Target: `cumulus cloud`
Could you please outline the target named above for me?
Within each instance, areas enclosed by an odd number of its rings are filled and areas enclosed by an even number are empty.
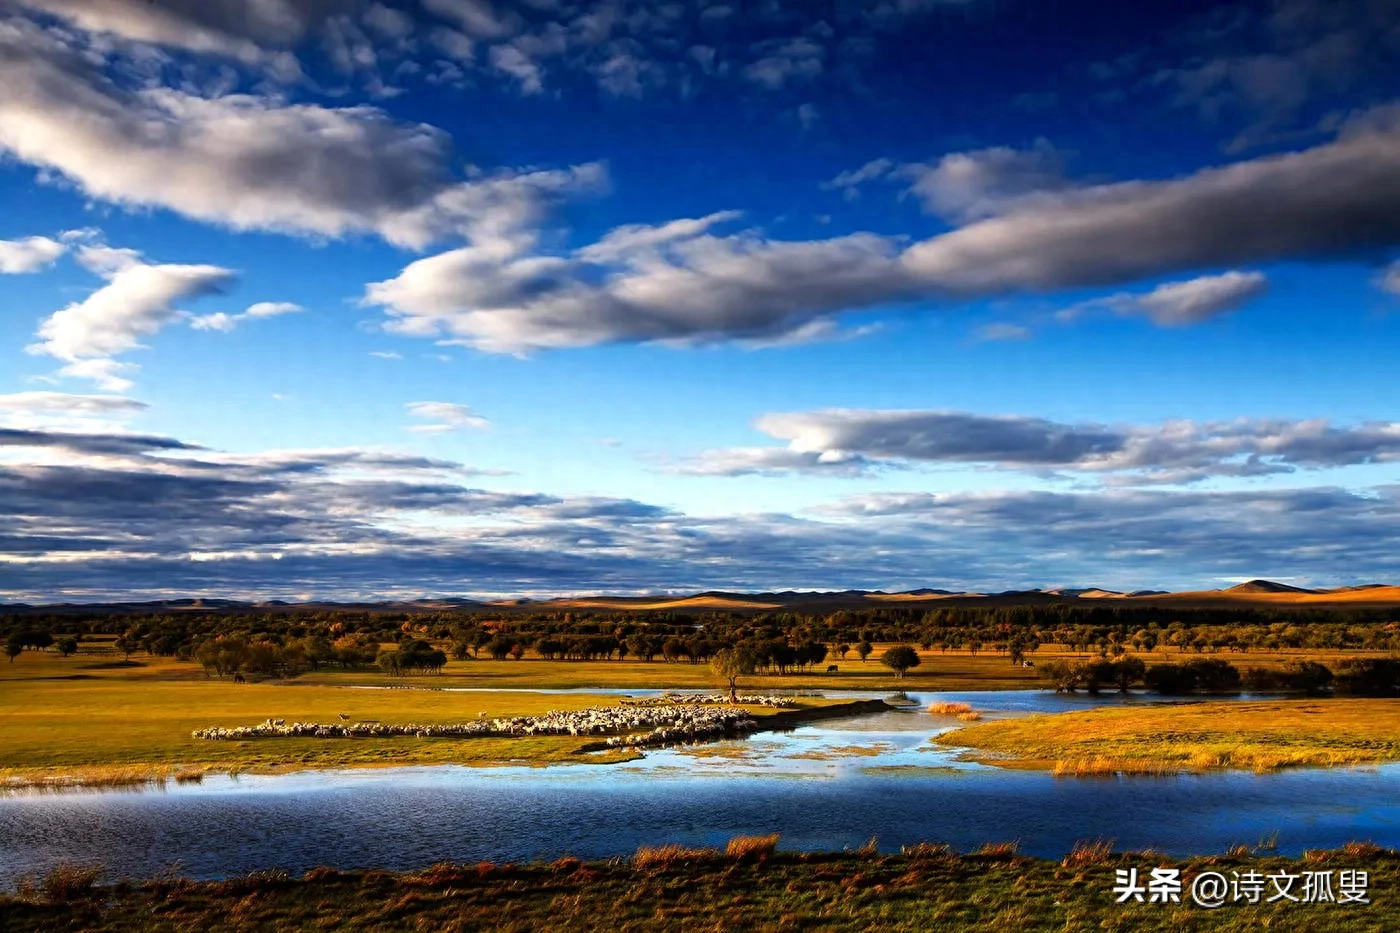
[[[51,447],[61,448],[73,453],[100,455],[116,454],[125,455],[139,455],[154,451],[196,450],[201,448],[168,437],[122,434],[85,434],[6,428],[0,428],[0,447],[40,448]]]
[[[0,240],[0,274],[24,274],[36,272],[48,267],[67,252],[67,244],[46,237],[34,236],[17,240]]]
[[[149,406],[145,403],[126,397],[110,395],[87,395],[40,391],[0,394],[0,413],[50,413],[96,415],[133,414],[146,410]]]
[[[469,407],[462,404],[438,401],[420,401],[408,403],[404,406],[411,416],[431,423],[411,425],[408,430],[420,433],[441,433],[465,428],[485,429],[490,426],[489,420],[476,413]]]
[[[472,246],[416,261],[395,278],[368,286],[366,302],[387,308],[393,330],[497,352],[521,353],[536,349],[646,340],[686,342],[783,337],[845,308],[891,300],[894,296],[895,250],[890,240],[865,234],[812,243],[775,241],[750,233],[719,237],[703,232],[723,214],[651,228],[631,227],[569,256],[544,256],[516,250],[504,252]]]
[[[267,318],[300,312],[304,310],[300,305],[288,302],[259,302],[250,306],[242,313],[231,315],[223,312],[192,317],[190,323],[193,328],[204,330],[231,331],[244,321]]]
[[[1249,419],[1221,422],[1170,421],[1154,425],[1112,425],[1063,423],[1027,416],[991,416],[951,411],[830,409],[812,412],[767,414],[757,419],[754,427],[788,446],[708,451],[680,466],[677,472],[706,475],[776,475],[793,472],[851,475],[879,467],[906,467],[916,463],[982,464],[1012,469],[1102,476],[1117,484],[1183,484],[1214,477],[1248,477],[1315,469],[1400,461],[1400,423],[1383,421],[1337,426],[1327,420]]]
[[[919,299],[945,303],[983,296],[1111,285],[1183,271],[1247,262],[1364,257],[1400,243],[1400,121],[1356,121],[1335,141],[1298,152],[1245,161],[1171,180],[1129,182],[1055,190],[964,186],[961,201],[946,193],[948,209],[976,215],[995,208],[997,213],[907,247],[895,238],[858,234],[826,240],[777,241],[755,230],[723,235],[714,229],[734,216],[731,211],[651,226],[627,225],[593,244],[563,254],[542,252],[525,236],[492,249],[474,245],[416,261],[395,278],[367,286],[366,303],[385,307],[393,330],[499,353],[619,342],[775,341],[829,329],[841,312]],[[1194,323],[1238,307],[1265,289],[1262,273],[1236,270],[1163,285],[1144,295],[1118,295],[1096,302],[1170,327]],[[885,167],[858,169],[856,175],[878,175]]]
[[[242,94],[208,98],[169,88],[125,89],[107,80],[89,61],[35,31],[0,22],[0,79],[9,90],[0,100],[0,148],[21,161],[59,173],[92,197],[123,205],[163,207],[193,218],[233,227],[335,237],[373,232],[396,244],[419,249],[439,239],[540,214],[549,198],[565,190],[596,188],[603,180],[601,166],[591,165],[561,172],[499,173],[461,181],[449,173],[450,141],[445,133],[427,125],[396,122],[374,107],[330,108]]]
[[[1014,209],[1036,194],[1063,189],[1069,186],[1063,172],[1062,156],[1043,139],[1034,149],[1023,150],[1001,147],[949,154],[934,163],[909,163],[893,169],[896,176],[911,182],[910,192],[920,200],[926,211],[958,223],[982,219]]]
[[[794,81],[813,78],[822,72],[825,48],[807,37],[768,41],[755,47],[754,52],[757,57],[742,70],[748,80],[768,89],[775,90]]]
[[[179,303],[219,292],[236,279],[233,271],[210,265],[148,264],[131,251],[86,246],[79,253],[85,264],[108,279],[108,283],[85,299],[52,314],[38,328],[39,341],[26,348],[32,354],[51,356],[68,363],[59,373],[67,376],[92,379],[109,391],[123,391],[132,384],[120,374],[131,371],[130,364],[114,362],[113,357],[140,346],[140,340],[156,333],[180,315]]]

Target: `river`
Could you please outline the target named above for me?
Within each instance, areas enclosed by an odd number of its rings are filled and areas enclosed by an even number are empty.
[[[297,873],[319,865],[412,869],[438,862],[627,855],[643,844],[721,845],[734,834],[781,833],[783,849],[856,848],[874,837],[882,850],[920,841],[944,842],[966,851],[987,842],[1016,841],[1028,855],[1060,856],[1078,840],[1112,839],[1120,849],[1154,848],[1173,855],[1213,853],[1273,836],[1285,855],[1362,838],[1400,848],[1400,766],[1278,772],[1078,779],[971,764],[929,739],[958,722],[923,711],[934,700],[967,701],[991,718],[1109,703],[1156,702],[1147,697],[1071,697],[1033,691],[910,694],[916,709],[834,720],[697,748],[651,751],[640,761],[617,765],[482,768],[430,767],[205,778],[204,783],[118,790],[12,791],[0,795],[0,888],[62,862],[102,862],[110,878],[142,878],[168,870],[205,879],[276,867]]]

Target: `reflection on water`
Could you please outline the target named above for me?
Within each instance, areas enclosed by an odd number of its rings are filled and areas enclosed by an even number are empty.
[[[644,760],[621,765],[583,765],[540,769],[432,767],[233,778],[212,776],[199,785],[169,785],[157,790],[0,796],[0,886],[64,860],[101,860],[113,876],[144,877],[173,866],[195,877],[214,877],[274,867],[300,872],[314,866],[416,868],[438,861],[517,860],[570,854],[587,858],[628,854],[644,843],[718,844],[735,834],[781,832],[785,848],[829,849],[860,845],[874,835],[885,850],[928,839],[968,850],[988,841],[1017,840],[1028,853],[1058,856],[1080,839],[1112,838],[1120,848],[1153,848],[1174,854],[1218,852],[1235,843],[1251,844],[1277,831],[1279,848],[1287,854],[1362,838],[1400,847],[1400,767],[1081,780],[959,762],[957,752],[929,743],[930,736],[960,723],[923,711],[931,701],[969,702],[987,718],[1081,708],[1091,704],[1157,702],[1144,696],[1091,698],[1018,691],[909,695],[917,707],[870,716],[836,719],[740,741],[649,752]]]

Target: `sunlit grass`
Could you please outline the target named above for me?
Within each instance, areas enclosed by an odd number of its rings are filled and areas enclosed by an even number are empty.
[[[1400,699],[1329,699],[1254,702],[1163,704],[1098,709],[999,721],[963,728],[936,737],[937,742],[976,749],[979,759],[992,764],[1015,764],[1046,768],[1058,775],[1160,774],[1236,769],[1264,772],[1299,766],[1339,766],[1400,760]]]

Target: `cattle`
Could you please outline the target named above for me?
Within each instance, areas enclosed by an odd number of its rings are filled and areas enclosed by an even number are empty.
[[[834,673],[838,672],[838,665],[829,665],[826,670],[827,673]]]
[[[245,677],[240,673],[235,673],[233,676],[233,683],[245,683],[246,681]]]

